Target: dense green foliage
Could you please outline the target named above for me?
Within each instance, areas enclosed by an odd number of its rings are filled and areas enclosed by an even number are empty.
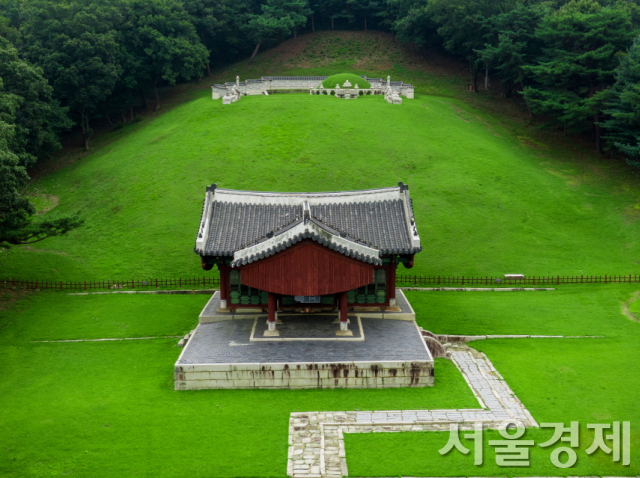
[[[627,156],[627,160],[640,167],[640,39],[636,39],[628,53],[621,61],[616,73],[616,83],[607,93],[608,101],[604,112],[608,118],[602,125],[607,133],[605,137],[608,141],[608,147]]]
[[[33,222],[30,217],[36,212],[34,207],[24,194],[29,178],[26,169],[35,163],[37,159],[54,151],[59,147],[57,132],[69,124],[64,112],[52,98],[51,89],[42,75],[42,71],[19,58],[16,50],[0,36],[0,248],[10,244],[24,244],[37,242],[51,236],[62,235],[82,224],[82,220],[72,214],[58,217],[52,216],[40,221]]]
[[[525,95],[533,111],[550,115],[564,126],[573,129],[584,129],[587,118],[592,118],[595,129],[596,148],[600,149],[599,115],[602,107],[597,95],[613,82],[614,72],[618,63],[616,54],[623,51],[628,47],[636,33],[625,9],[606,8],[592,0],[580,0],[569,3],[544,19],[537,35],[543,42],[546,59],[524,69],[541,88],[526,88]]]
[[[357,75],[349,73],[342,73],[340,74],[332,75],[325,79],[322,83],[325,88],[334,88],[338,84],[341,88],[347,80],[351,83],[353,89],[357,83],[359,88],[369,88],[371,87],[370,83],[363,78]]]

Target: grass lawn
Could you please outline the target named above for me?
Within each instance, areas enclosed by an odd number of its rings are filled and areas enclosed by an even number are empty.
[[[552,465],[549,458],[552,448],[536,447],[552,435],[551,429],[528,430],[523,438],[535,440],[536,445],[531,452],[531,466],[524,468],[504,468],[496,465],[494,449],[488,445],[488,440],[501,438],[494,430],[484,433],[484,466],[473,466],[473,454],[466,456],[454,451],[443,457],[437,451],[447,443],[449,433],[424,432],[393,434],[356,434],[344,435],[350,476],[575,476],[592,475],[630,476],[640,474],[640,410],[637,405],[640,398],[640,347],[640,324],[632,322],[620,312],[621,302],[627,301],[639,286],[614,286],[592,287],[578,286],[564,288],[556,292],[526,293],[456,293],[444,294],[415,293],[410,296],[422,326],[429,325],[440,332],[514,334],[535,334],[543,330],[547,334],[589,334],[606,336],[598,339],[519,339],[487,340],[470,343],[476,348],[486,353],[503,377],[539,423],[580,421],[581,430],[577,464],[571,468],[559,469]],[[593,431],[586,428],[588,423],[609,423],[613,421],[631,421],[631,467],[623,467],[601,451],[589,456],[584,452],[593,442]],[[471,322],[465,312],[469,306],[477,311],[478,323]],[[431,303],[435,304],[428,319],[423,314]],[[557,310],[558,323],[554,325],[553,314],[545,309]],[[441,315],[447,302],[452,312],[446,316]]]
[[[164,476],[223,477],[240,476],[281,477],[286,475],[289,413],[296,411],[353,410],[476,407],[477,402],[454,365],[442,358],[436,363],[437,387],[416,389],[357,390],[234,390],[173,391],[173,365],[181,350],[176,347],[177,339],[158,339],[134,341],[66,343],[33,343],[29,340],[167,335],[179,335],[194,327],[206,296],[69,296],[59,293],[37,293],[23,300],[0,316],[0,451],[0,477],[32,477],[68,474],[81,477]],[[61,311],[51,315],[52,304]]]

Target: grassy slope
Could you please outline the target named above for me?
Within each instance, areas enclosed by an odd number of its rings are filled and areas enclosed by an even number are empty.
[[[591,166],[572,162],[545,145],[532,148],[491,117],[456,100],[420,95],[396,108],[373,96],[351,102],[305,95],[279,95],[245,98],[229,108],[202,95],[141,126],[133,125],[130,132],[114,132],[120,139],[84,159],[41,179],[37,184],[38,193],[58,196],[61,203],[48,214],[79,209],[87,220],[86,226],[62,238],[53,238],[33,246],[0,252],[0,275],[58,280],[189,276],[202,273],[192,249],[205,185],[215,182],[228,188],[287,191],[358,189],[395,185],[399,179],[410,185],[424,248],[412,273],[483,275],[515,271],[530,274],[631,273],[638,264],[632,258],[640,253],[640,226],[625,210],[634,199],[633,193],[616,190],[610,178],[587,172]]]
[[[179,335],[194,327],[206,296],[69,296],[58,293],[39,293],[21,301],[9,311],[0,312],[0,435],[0,477],[26,477],[65,474],[84,477],[161,476],[225,477],[234,476],[284,476],[286,468],[288,419],[292,411],[374,409],[449,408],[474,406],[475,399],[454,366],[445,359],[437,362],[438,387],[418,389],[356,390],[215,390],[188,392],[173,390],[173,365],[181,349],[176,348],[176,339],[81,343],[33,343],[29,341],[80,338]]]
[[[586,155],[578,146],[570,149],[553,134],[542,137],[526,125],[510,103],[487,102],[493,92],[472,96],[463,90],[464,79],[436,60],[416,59],[380,34],[334,34],[326,32],[292,41],[259,57],[255,65],[238,64],[218,74],[215,81],[235,76],[254,77],[260,74],[327,74],[345,71],[412,81],[419,91],[465,99],[421,95],[396,109],[377,98],[362,98],[356,102],[338,102],[334,98],[291,95],[246,98],[229,108],[208,99],[207,84],[183,91],[177,98],[186,101],[144,121],[97,138],[95,151],[32,185],[43,207],[50,207],[54,195],[61,203],[47,214],[78,210],[87,218],[87,226],[64,237],[0,253],[0,276],[61,280],[116,279],[164,276],[190,276],[202,273],[192,250],[205,185],[215,181],[224,187],[266,190],[315,191],[389,186],[400,180],[410,184],[425,249],[412,274],[497,274],[515,271],[528,274],[631,273],[639,263],[631,259],[640,252],[640,228],[637,222],[639,188],[633,178],[623,178],[621,169]],[[469,100],[480,105],[504,105],[502,116],[469,107]]]

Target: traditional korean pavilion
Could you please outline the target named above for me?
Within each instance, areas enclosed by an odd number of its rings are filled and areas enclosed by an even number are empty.
[[[277,336],[277,311],[287,310],[305,312],[334,310],[339,313],[340,328],[335,335],[349,335],[347,314],[349,309],[378,308],[392,311],[396,306],[396,267],[401,263],[409,268],[413,266],[415,253],[422,251],[408,187],[401,182],[395,187],[356,191],[312,193],[282,193],[232,190],[219,188],[214,184],[207,188],[195,251],[200,256],[203,269],[210,270],[216,265],[220,272],[220,310],[267,309],[268,329],[264,335]]]

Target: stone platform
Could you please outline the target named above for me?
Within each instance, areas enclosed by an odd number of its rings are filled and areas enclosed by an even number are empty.
[[[388,320],[366,316],[372,312],[349,313],[352,337],[336,337],[337,324],[332,322],[337,316],[322,314],[297,314],[281,313],[280,336],[265,339],[260,331],[265,327],[266,313],[256,313],[254,317],[236,317],[205,323],[200,323],[175,364],[175,390],[234,388],[364,388],[421,387],[433,385],[433,359],[423,340],[415,322],[410,320]],[[403,296],[406,306],[410,307]]]
[[[396,289],[396,295],[397,307],[393,308],[388,308],[364,304],[349,308],[350,313],[355,314],[363,318],[374,318],[400,320],[415,321],[415,313],[406,297],[401,289]],[[265,315],[267,309],[257,308],[242,308],[235,311],[220,311],[220,296],[219,292],[215,292],[211,298],[200,313],[199,320],[200,324],[232,320],[254,319]],[[310,315],[302,312],[303,305],[296,307],[287,307],[285,310],[278,313],[282,315],[296,315],[307,316]],[[331,311],[331,305],[326,308],[318,310],[318,313],[330,314],[334,313],[336,318],[338,315],[337,311]]]

